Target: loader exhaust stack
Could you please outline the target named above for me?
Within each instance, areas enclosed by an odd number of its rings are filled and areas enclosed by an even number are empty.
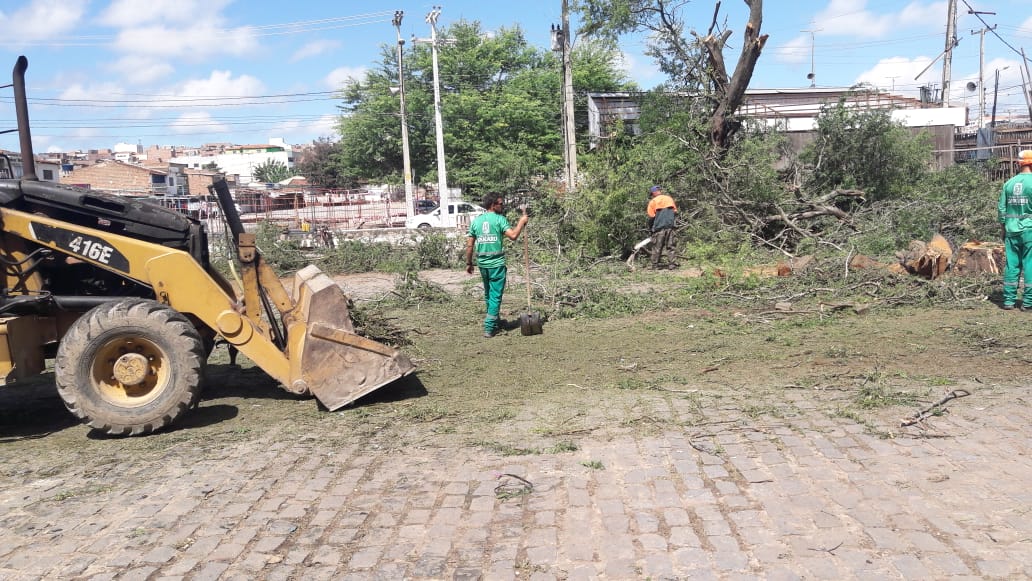
[[[12,78],[21,153],[23,168],[23,174],[22,179],[29,180],[38,180],[35,170],[34,159],[34,154],[32,146],[25,85],[25,73],[28,67],[28,59],[24,56],[20,56],[17,60],[14,68]]]

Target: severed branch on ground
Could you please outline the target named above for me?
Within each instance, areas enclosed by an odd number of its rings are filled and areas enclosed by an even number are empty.
[[[947,394],[938,401],[924,409],[917,412],[911,416],[902,420],[900,427],[908,427],[922,422],[929,417],[941,413],[945,409],[943,405],[952,400],[971,395],[969,391],[962,389],[956,389]]]

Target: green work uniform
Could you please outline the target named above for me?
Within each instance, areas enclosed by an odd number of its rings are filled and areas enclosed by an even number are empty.
[[[1023,274],[1025,289],[1022,302],[1024,308],[1032,308],[1032,173],[1019,173],[1005,183],[1002,189],[998,206],[998,218],[1005,231],[1005,244],[1006,264],[1003,275],[1003,305],[1012,307],[1016,302],[1019,283],[1019,275]]]
[[[489,335],[498,331],[500,308],[506,283],[507,271],[503,243],[504,233],[510,229],[510,225],[505,216],[492,212],[487,212],[475,218],[470,225],[467,235],[475,239],[474,255],[482,277],[487,311],[484,322],[484,331]]]

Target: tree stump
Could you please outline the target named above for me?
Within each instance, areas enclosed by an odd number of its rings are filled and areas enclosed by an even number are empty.
[[[908,250],[897,254],[901,264],[907,272],[930,279],[936,279],[946,272],[949,267],[953,252],[952,247],[948,241],[939,234],[935,234],[927,244],[920,241],[911,241]]]
[[[1006,258],[1003,243],[993,242],[969,241],[958,249],[953,268],[954,273],[960,275],[968,275],[984,273],[1000,274],[1006,265]]]

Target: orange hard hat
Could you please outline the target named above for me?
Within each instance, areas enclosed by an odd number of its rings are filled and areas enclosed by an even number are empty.
[[[1018,163],[1019,167],[1028,166],[1032,166],[1032,150],[1024,150],[1019,153],[1019,161]]]

